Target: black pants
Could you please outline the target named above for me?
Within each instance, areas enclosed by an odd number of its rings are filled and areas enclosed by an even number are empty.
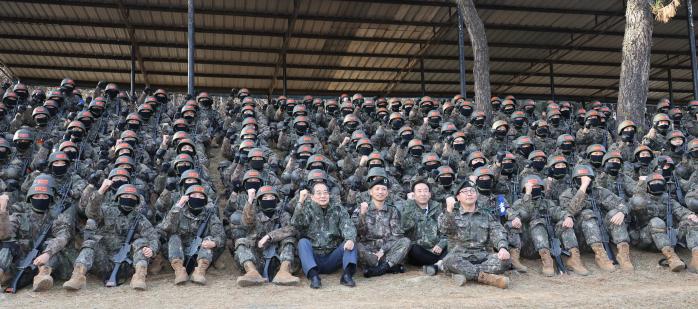
[[[435,255],[432,251],[421,246],[416,244],[412,244],[408,253],[408,262],[412,265],[419,266],[428,265],[432,265],[443,258],[447,254],[445,248],[440,255]]]

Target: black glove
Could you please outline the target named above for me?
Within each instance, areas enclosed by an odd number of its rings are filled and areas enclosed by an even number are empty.
[[[176,178],[168,178],[166,183],[165,188],[169,191],[175,191],[177,187],[177,183]]]
[[[23,113],[27,110],[27,106],[23,104],[19,104],[17,107],[18,109],[18,113]]]
[[[150,96],[154,93],[153,89],[149,87],[145,87],[143,90],[143,91],[146,95]]]
[[[167,170],[168,172],[171,166],[171,163],[169,162],[165,162],[161,164],[161,168],[160,171],[164,173],[167,173]]]
[[[100,80],[97,84],[97,88],[104,90],[105,89],[108,82],[104,80]]]
[[[45,160],[40,160],[34,165],[35,170],[41,170],[39,171],[50,172],[47,170],[48,164],[49,163]]]
[[[236,88],[232,88],[230,94],[231,97],[237,97],[237,96],[239,92],[240,91]]]
[[[89,184],[90,184],[96,187],[100,186],[101,172],[102,171],[97,171],[92,173],[91,173],[87,180]]]
[[[184,99],[186,100],[184,101],[186,101],[190,100],[194,98],[191,94],[187,94]]]

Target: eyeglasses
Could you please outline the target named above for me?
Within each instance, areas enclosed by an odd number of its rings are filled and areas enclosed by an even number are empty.
[[[472,188],[465,188],[461,190],[460,189],[459,194],[474,194],[476,193],[476,189]]]

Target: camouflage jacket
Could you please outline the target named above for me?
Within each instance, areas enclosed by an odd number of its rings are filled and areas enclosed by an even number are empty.
[[[549,216],[553,226],[559,221],[562,220],[566,217],[570,216],[566,208],[561,206],[551,199],[545,198],[533,199],[531,195],[523,194],[521,199],[516,200],[508,214],[510,220],[517,218],[521,219],[524,222],[530,222],[530,227],[541,223],[545,224],[545,216]]]
[[[69,244],[72,238],[75,224],[75,207],[71,207],[59,214],[54,209],[44,214],[40,214],[31,210],[31,205],[27,203],[23,202],[8,208],[8,212],[0,212],[0,241],[5,241],[16,242],[19,246],[21,252],[27,252],[31,250],[35,239],[42,231],[42,229],[49,221],[53,220],[49,233],[44,243],[44,247],[40,249],[42,253],[48,253],[53,257]],[[11,215],[9,208],[13,209]]]
[[[352,214],[352,219],[357,230],[359,242],[365,245],[376,249],[381,248],[386,244],[404,235],[400,223],[400,215],[396,207],[386,202],[379,210],[372,201],[368,203],[368,211],[365,215],[360,214],[360,207],[357,207]]]
[[[356,229],[345,209],[337,203],[331,203],[324,209],[312,201],[311,203],[305,203],[302,208],[296,209],[291,220],[291,224],[298,232],[300,238],[306,238],[310,240],[314,249],[320,254],[327,254],[331,252],[345,240],[350,240],[355,241],[357,236]]]
[[[164,219],[156,228],[163,232],[168,236],[173,235],[179,235],[183,242],[187,243],[196,238],[199,228],[206,218],[210,216],[207,226],[202,236],[203,239],[213,241],[219,248],[225,246],[226,237],[223,225],[217,214],[217,210],[214,205],[210,204],[202,212],[197,215],[193,214],[187,206],[183,207],[172,207],[167,214]]]
[[[418,206],[414,200],[408,200],[403,209],[401,215],[401,225],[406,235],[412,242],[425,248],[430,249],[437,245],[443,249],[447,247],[447,240],[446,236],[439,232],[438,225],[438,218],[442,212],[442,206],[434,200],[430,200],[426,211]]]
[[[619,197],[607,189],[600,187],[594,187],[591,195],[573,188],[569,188],[563,192],[559,198],[560,205],[568,208],[568,212],[573,216],[576,216],[580,214],[582,210],[588,209],[592,209],[592,201],[596,201],[601,212],[608,211],[615,209],[623,213],[627,216],[629,213],[629,208],[626,203]],[[596,218],[600,220],[604,218]]]
[[[242,227],[247,230],[247,239],[256,240],[260,239],[266,235],[269,235],[270,239],[269,241],[273,243],[294,237],[296,233],[295,229],[290,225],[291,215],[282,208],[284,208],[282,204],[277,205],[277,209],[273,215],[269,217],[262,212],[257,204],[258,203],[250,204],[249,203],[245,205],[243,212]]]
[[[449,252],[454,253],[461,253],[472,254],[478,259],[484,259],[490,251],[489,248],[493,248],[497,250],[504,248],[508,248],[507,233],[497,218],[488,213],[477,209],[473,212],[462,212],[459,204],[450,213],[446,211],[439,216],[439,230],[448,237],[448,244]]]

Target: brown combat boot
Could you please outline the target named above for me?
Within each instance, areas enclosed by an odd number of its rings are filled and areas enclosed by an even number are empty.
[[[64,289],[72,291],[76,291],[85,288],[86,284],[86,276],[87,270],[84,265],[80,263],[76,263],[72,274],[70,279],[63,284]]]
[[[692,272],[693,273],[697,273],[698,271],[698,248],[694,248],[692,251],[692,255],[691,260],[688,266],[688,271]]]
[[[274,278],[272,282],[278,285],[297,285],[300,281],[298,277],[292,275],[290,271],[290,261],[283,261],[280,265],[280,267]]]
[[[208,260],[204,259],[198,259],[197,262],[197,266],[192,273],[191,277],[191,281],[197,284],[204,285],[206,284],[206,280],[205,275],[210,263]]]
[[[617,244],[618,251],[617,258],[618,263],[621,270],[631,272],[629,271],[634,271],[634,267],[631,261],[630,256],[629,249],[630,251],[629,245],[626,241],[621,243]]]
[[[245,271],[245,275],[237,278],[237,284],[242,287],[252,286],[256,285],[260,285],[268,281],[260,275],[256,268],[255,264],[251,261],[247,261],[243,264]]]
[[[53,279],[51,276],[52,268],[44,265],[39,267],[39,273],[34,277],[33,282],[33,291],[38,292],[47,291],[53,287]]]
[[[175,273],[175,279],[174,281],[175,285],[179,285],[184,283],[188,281],[188,275],[186,269],[183,265],[183,261],[180,259],[175,259],[170,262],[170,263]]]
[[[136,290],[144,290],[147,288],[145,280],[146,280],[147,272],[147,267],[139,264],[138,263],[135,267],[135,272],[133,276],[132,277],[130,284],[131,288],[132,288]]]
[[[488,285],[494,286],[499,288],[504,289],[508,288],[509,282],[509,278],[504,276],[482,272],[480,272],[478,276],[478,282]]]
[[[516,248],[511,248],[513,249],[510,249],[511,260],[511,264],[514,269],[520,272],[525,273],[526,273],[528,269],[527,266],[523,265],[520,260],[520,249]]]
[[[661,250],[667,261],[669,265],[670,270],[673,272],[679,272],[685,268],[686,266],[684,262],[678,257],[674,250],[674,249],[669,246],[667,246],[661,249]]]
[[[596,243],[591,246],[593,251],[595,254],[595,261],[598,267],[607,272],[612,272],[616,270],[615,266],[609,258],[606,251],[601,243]]]
[[[544,276],[551,277],[555,275],[553,260],[548,249],[542,249],[538,251],[541,258],[542,264],[542,272]]]
[[[153,275],[157,275],[161,272],[163,268],[164,258],[162,254],[158,254],[153,257],[153,258],[150,263],[148,269],[149,274]]]
[[[570,251],[570,256],[567,260],[567,267],[573,271],[574,273],[582,276],[586,276],[590,274],[589,270],[585,267],[582,261],[581,262],[580,252],[578,248],[571,248]]]

